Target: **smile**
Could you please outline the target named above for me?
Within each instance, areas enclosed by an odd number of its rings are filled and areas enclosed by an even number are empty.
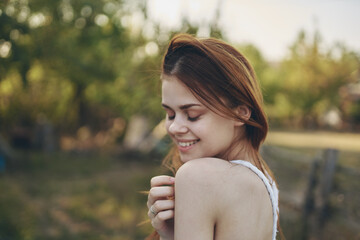
[[[182,147],[188,147],[192,145],[193,145],[199,141],[201,140],[193,140],[195,141],[185,142],[178,142],[178,145]]]

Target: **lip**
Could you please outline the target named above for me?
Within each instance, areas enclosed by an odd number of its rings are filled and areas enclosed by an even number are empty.
[[[180,151],[184,152],[188,151],[194,147],[200,140],[201,139],[189,140],[184,140],[176,139],[177,146]],[[193,142],[195,143],[188,146],[182,146],[178,143],[191,143],[189,142]]]

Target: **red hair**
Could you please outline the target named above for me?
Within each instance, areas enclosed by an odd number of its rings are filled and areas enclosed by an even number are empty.
[[[185,84],[198,100],[211,110],[225,117],[241,121],[245,123],[245,137],[250,146],[250,154],[253,158],[256,167],[266,175],[268,174],[274,179],[272,172],[260,155],[259,150],[260,146],[265,139],[269,128],[267,118],[263,109],[263,99],[259,84],[254,71],[247,59],[239,52],[235,48],[220,40],[212,38],[200,39],[187,34],[180,34],[173,37],[163,58],[162,65],[162,75],[174,76],[184,84]],[[173,147],[162,163],[175,173],[182,164],[177,148]],[[249,119],[245,119],[238,114],[237,107],[244,105],[250,109],[251,115]],[[154,232],[149,239],[159,239]],[[233,147],[242,147],[237,146],[235,142]]]
[[[271,172],[262,159],[259,153],[259,148],[261,144],[265,139],[268,131],[268,124],[266,116],[263,110],[263,100],[259,84],[256,78],[253,68],[244,56],[231,46],[220,40],[211,38],[205,39],[199,39],[187,34],[181,34],[175,36],[171,41],[163,59],[162,68],[162,74],[175,77],[185,84],[198,100],[210,109],[226,117],[241,121],[245,123],[245,136],[251,147],[256,167],[265,173],[264,167],[269,174]],[[251,115],[249,119],[242,118],[235,109],[241,105],[246,105],[251,111]],[[178,154],[173,157],[169,156],[165,160],[174,162],[169,165],[173,166],[175,171],[180,166]]]

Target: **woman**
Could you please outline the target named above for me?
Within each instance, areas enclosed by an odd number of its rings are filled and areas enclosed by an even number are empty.
[[[175,178],[168,176],[157,176],[152,178],[147,205],[149,209],[148,215],[155,230],[150,238],[166,240],[171,239],[187,240],[196,239],[219,239],[223,240],[244,239],[276,239],[278,216],[278,192],[271,171],[258,153],[260,145],[264,140],[268,130],[268,123],[262,107],[262,95],[253,70],[248,61],[235,49],[222,41],[214,39],[199,39],[186,34],[174,36],[170,43],[162,63],[162,105],[166,113],[166,128],[175,145],[164,163],[177,171]]]

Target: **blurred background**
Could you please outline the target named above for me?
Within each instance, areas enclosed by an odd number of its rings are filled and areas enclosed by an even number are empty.
[[[149,179],[156,174],[171,174],[159,164],[169,148],[170,141],[165,135],[161,120],[165,117],[161,107],[159,75],[161,59],[169,40],[175,33],[186,32],[202,37],[217,37],[229,42],[243,53],[253,64],[262,87],[271,130],[261,152],[277,177],[280,190],[280,222],[287,239],[360,239],[360,96],[360,3],[354,0],[340,1],[283,1],[199,0],[195,1],[163,0],[1,0],[0,5],[0,240],[65,239],[142,239],[151,232],[150,223],[142,223],[147,219],[146,196],[140,192],[149,189]]]

